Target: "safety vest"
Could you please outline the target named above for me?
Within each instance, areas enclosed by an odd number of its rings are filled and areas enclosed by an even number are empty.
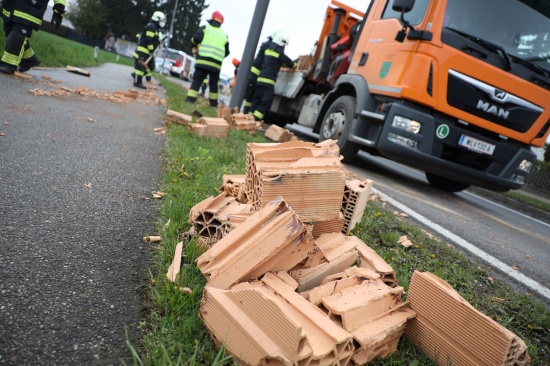
[[[202,41],[199,47],[198,55],[202,58],[209,58],[213,59],[217,61],[221,64],[225,56],[225,46],[227,42],[227,35],[225,31],[219,27],[215,27],[207,23],[204,30],[204,36]]]

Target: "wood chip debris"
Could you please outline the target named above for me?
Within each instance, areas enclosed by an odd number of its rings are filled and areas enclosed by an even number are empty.
[[[181,287],[179,288],[180,292],[181,292],[185,294],[191,294],[192,292],[192,290],[190,288],[186,287]]]
[[[95,119],[91,118],[86,119],[89,121],[87,122],[94,122],[94,120]]]
[[[167,128],[165,127],[160,127],[158,128],[154,128],[154,130],[155,134],[162,135],[166,135],[167,131]]]
[[[501,298],[495,297],[491,297],[491,301],[501,303],[501,304],[505,303],[505,300]]]
[[[0,136],[6,136],[6,134],[4,133],[0,133]]]
[[[84,184],[84,187],[91,189],[92,187],[92,183],[88,183]]]

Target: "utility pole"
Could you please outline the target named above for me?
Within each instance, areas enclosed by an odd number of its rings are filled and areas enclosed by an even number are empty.
[[[235,87],[230,98],[229,107],[232,108],[236,106],[240,107],[243,101],[250,72],[254,58],[256,49],[263,26],[270,0],[257,0],[255,9],[251,25],[249,31],[238,72]]]
[[[170,39],[172,38],[173,34],[173,30],[174,24],[176,17],[177,9],[179,0],[176,0],[172,16],[170,27],[169,34],[168,38],[166,42],[166,47],[169,48]]]

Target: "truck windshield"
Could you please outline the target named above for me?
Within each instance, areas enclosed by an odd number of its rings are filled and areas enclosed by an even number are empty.
[[[544,69],[550,70],[550,7],[547,1],[533,0],[448,0],[444,21],[444,28],[449,28],[471,36],[477,37],[501,48],[514,59],[518,58]]]

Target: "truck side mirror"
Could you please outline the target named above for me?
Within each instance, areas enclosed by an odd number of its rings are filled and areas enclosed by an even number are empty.
[[[393,10],[397,12],[403,13],[407,13],[411,11],[414,6],[415,2],[415,0],[394,0],[392,7]]]
[[[404,14],[411,11],[415,4],[415,0],[394,0],[392,7],[393,10],[401,13],[401,21],[404,27],[396,34],[395,40],[402,43],[407,35],[407,29],[409,28],[414,31],[414,29],[407,20],[404,19]]]

